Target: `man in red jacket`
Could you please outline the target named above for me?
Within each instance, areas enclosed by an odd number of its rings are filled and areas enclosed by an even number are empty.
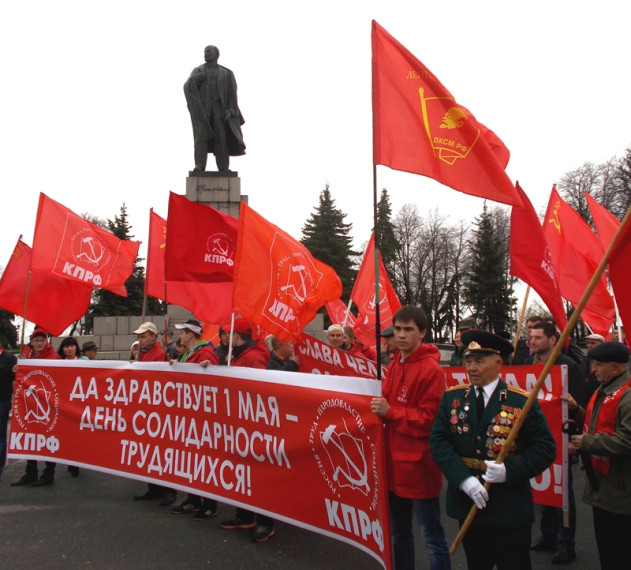
[[[27,460],[26,470],[23,476],[18,480],[10,484],[13,486],[29,485],[33,487],[48,485],[54,482],[56,463],[48,461],[44,462],[46,466],[41,476],[38,479],[38,472],[37,461],[33,460]],[[30,359],[60,359],[54,348],[50,343],[48,339],[48,333],[44,330],[40,328],[36,328],[30,336],[30,344],[31,348],[27,358]]]
[[[382,384],[382,396],[371,400],[371,410],[385,421],[386,453],[386,463],[388,474],[390,514],[395,568],[413,568],[415,559],[412,513],[416,514],[422,536],[430,556],[432,570],[450,568],[450,557],[443,527],[441,521],[439,497],[443,482],[441,472],[431,456],[429,449],[429,440],[433,422],[446,386],[445,374],[440,366],[440,352],[434,344],[423,344],[428,326],[427,317],[419,307],[404,306],[393,316],[394,330],[398,350],[387,370],[386,378]]]
[[[139,346],[139,350],[137,356],[137,361],[148,362],[164,362],[166,358],[166,354],[158,338],[158,330],[155,324],[151,322],[145,322],[133,333],[137,335]],[[152,483],[148,483],[146,492],[141,495],[136,495],[132,498],[136,501],[143,501],[161,498],[160,506],[170,506],[176,499],[176,492],[172,489]]]

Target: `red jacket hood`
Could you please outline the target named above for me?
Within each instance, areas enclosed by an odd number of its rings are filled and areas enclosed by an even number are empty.
[[[407,363],[418,362],[428,358],[433,359],[440,364],[441,356],[440,352],[437,346],[433,344],[427,344],[423,343],[409,356],[402,362]],[[400,360],[401,356],[400,352],[397,351],[396,358]]]

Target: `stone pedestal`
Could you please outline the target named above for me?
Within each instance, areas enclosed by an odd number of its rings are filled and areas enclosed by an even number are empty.
[[[241,195],[241,182],[237,172],[233,172],[228,175],[217,172],[190,172],[186,180],[186,196],[189,200],[208,205],[213,207],[236,218],[239,217],[240,200],[248,204],[248,199],[247,195]]]

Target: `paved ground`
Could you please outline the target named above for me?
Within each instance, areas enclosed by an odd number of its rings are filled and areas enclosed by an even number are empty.
[[[248,531],[226,531],[219,528],[218,519],[233,515],[232,507],[220,504],[218,518],[197,522],[189,515],[174,515],[156,502],[134,502],[132,495],[144,492],[144,483],[83,469],[78,478],[72,478],[63,465],[59,465],[54,485],[38,488],[9,486],[23,474],[25,461],[9,462],[0,481],[0,562],[3,569],[43,567],[48,570],[82,568],[111,569],[211,568],[232,569],[246,568],[319,569],[375,569],[381,566],[369,556],[349,545],[282,523],[277,523],[275,536],[265,544],[250,543]],[[578,560],[566,567],[576,570],[599,568],[593,536],[591,510],[580,502],[577,536]],[[551,553],[532,553],[534,570],[560,568],[550,563]],[[417,568],[429,568],[426,553],[418,537]],[[453,570],[466,568],[463,550],[460,546],[452,559]],[[444,519],[449,543],[457,535],[457,525],[452,520]],[[575,488],[580,497],[584,476],[575,464]]]

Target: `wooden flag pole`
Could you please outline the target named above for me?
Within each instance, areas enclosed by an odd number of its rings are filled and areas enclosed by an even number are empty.
[[[504,443],[495,463],[502,464],[509,450],[515,441],[528,413],[537,399],[538,393],[567,340],[578,321],[581,313],[599,281],[605,269],[611,253],[618,242],[631,217],[631,207],[629,207],[613,239],[606,251],[580,300],[547,361],[519,416],[515,422]],[[450,554],[454,553],[473,521],[477,512],[477,508],[474,503],[450,549]],[[491,487],[491,483],[485,482],[484,486],[487,491]]]
[[[520,337],[520,333],[524,318],[528,299],[530,290],[531,288],[529,284],[526,290],[522,307],[516,331],[513,350],[516,351],[519,341]]]
[[[376,167],[377,165],[373,164],[373,223],[375,278],[375,342],[377,357],[376,361],[377,367],[377,380],[381,382],[381,365],[382,359],[380,347],[381,343],[380,303],[379,294],[379,253],[378,218],[377,190]]]

